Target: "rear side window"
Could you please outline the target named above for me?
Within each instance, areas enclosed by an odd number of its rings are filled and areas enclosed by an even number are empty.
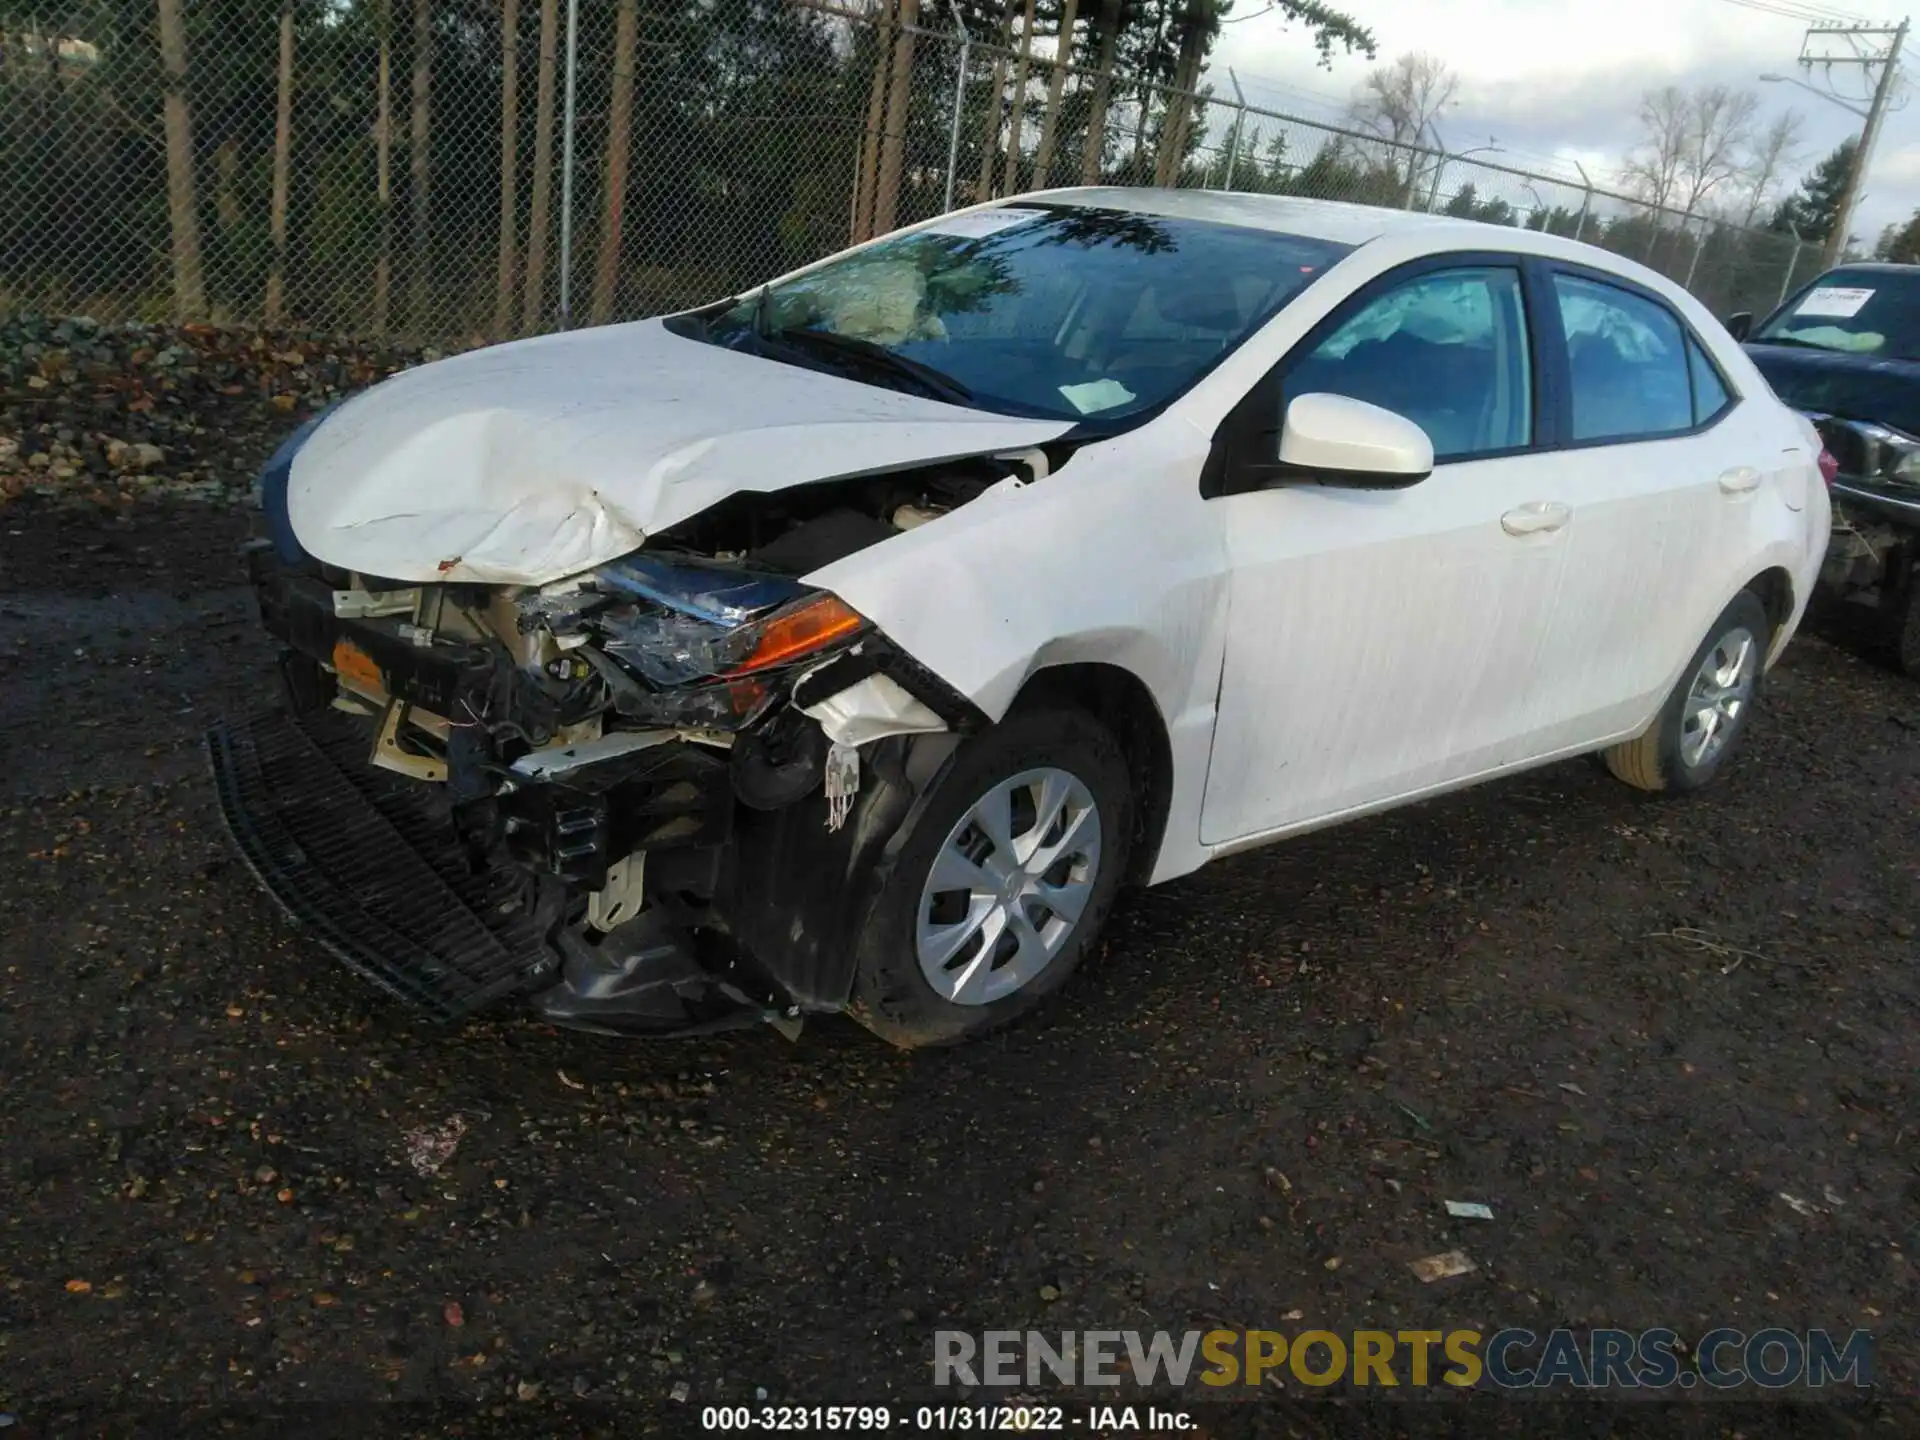
[[[1695,425],[1701,425],[1721,413],[1729,404],[1731,397],[1719,373],[1700,345],[1691,335],[1687,337],[1687,347],[1693,394],[1693,420]]]
[[[1688,337],[1675,316],[1661,305],[1614,286],[1557,273],[1552,277],[1569,352],[1573,439],[1578,442],[1640,439],[1686,431],[1696,423]]]

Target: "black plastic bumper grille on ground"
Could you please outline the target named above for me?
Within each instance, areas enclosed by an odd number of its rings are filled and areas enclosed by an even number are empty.
[[[368,744],[359,730],[325,714],[300,719],[277,709],[236,724],[217,724],[206,737],[219,801],[236,844],[265,887],[343,962],[390,993],[447,1020],[459,1017],[523,986],[551,958],[535,926],[495,875],[470,874],[449,826],[441,826],[422,793],[437,788],[373,768],[362,759]]]

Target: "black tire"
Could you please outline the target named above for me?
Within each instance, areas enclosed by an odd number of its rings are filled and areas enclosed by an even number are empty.
[[[1600,752],[1608,769],[1617,779],[1651,793],[1682,794],[1701,789],[1718,775],[1740,744],[1758,700],[1766,654],[1771,646],[1774,628],[1764,603],[1752,591],[1742,590],[1724,610],[1684,668],[1672,693],[1654,721],[1638,736]],[[1689,693],[1707,657],[1727,636],[1744,628],[1757,648],[1752,690],[1741,710],[1729,723],[1732,728],[1716,750],[1690,765],[1684,757],[1682,745]]]
[[[1011,713],[1003,722],[963,742],[898,849],[860,933],[850,1015],[875,1034],[900,1048],[952,1045],[992,1030],[1031,1010],[1063,985],[1097,938],[1125,875],[1134,826],[1135,801],[1123,753],[1109,731],[1087,713],[1069,707]],[[982,1005],[957,1004],[936,992],[921,969],[916,940],[923,889],[946,839],[981,798],[1002,782],[1042,766],[1063,770],[1086,786],[1097,813],[1101,839],[1098,867],[1080,916],[1046,966],[1011,993]]]
[[[1920,680],[1920,570],[1912,570],[1906,577],[1897,606],[1892,630],[1896,661],[1905,675]]]

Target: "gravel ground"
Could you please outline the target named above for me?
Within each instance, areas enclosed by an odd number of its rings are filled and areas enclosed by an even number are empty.
[[[1745,753],[1708,796],[1658,803],[1574,762],[1235,859],[1122,904],[1104,955],[1034,1021],[958,1052],[897,1055],[846,1023],[650,1046],[558,1033],[515,1016],[436,1030],[374,995],[287,925],[227,849],[196,747],[212,713],[266,702],[268,655],[237,582],[235,511],[147,502],[82,512],[23,501],[0,513],[0,1223],[0,1405],[26,1433],[372,1433],[376,1412],[313,1409],[309,1402],[421,1401],[450,1410],[381,1409],[376,1426],[422,1433],[683,1433],[711,1402],[915,1403],[928,1392],[933,1328],[1629,1326],[1873,1329],[1882,1396],[1916,1395],[1915,1246],[1920,1243],[1915,941],[1920,895],[1920,689],[1827,638],[1803,638],[1775,676]],[[1417,1406],[1295,1409],[1205,1406],[1208,1433],[1457,1433],[1539,1431],[1540,1405]],[[1895,1402],[1843,1418],[1833,1406],[1681,1407],[1709,1433],[1913,1433],[1920,1414]],[[437,1179],[406,1164],[408,1131],[464,1126]],[[1423,1287],[1406,1262],[1459,1245],[1478,1273]],[[1637,1429],[1583,1406],[1599,1433],[1669,1433],[1689,1416],[1647,1406]],[[1443,1198],[1488,1202],[1492,1223],[1448,1220]]]

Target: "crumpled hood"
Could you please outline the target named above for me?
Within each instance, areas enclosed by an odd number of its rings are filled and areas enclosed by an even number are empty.
[[[327,563],[386,579],[539,585],[564,578],[637,549],[650,534],[697,514],[737,491],[762,491],[1046,442],[1071,428],[1068,421],[1021,419],[958,407],[676,336],[655,320],[554,335],[472,351],[398,375],[346,403],[322,422],[293,458],[287,486],[288,520],[302,548]]]

